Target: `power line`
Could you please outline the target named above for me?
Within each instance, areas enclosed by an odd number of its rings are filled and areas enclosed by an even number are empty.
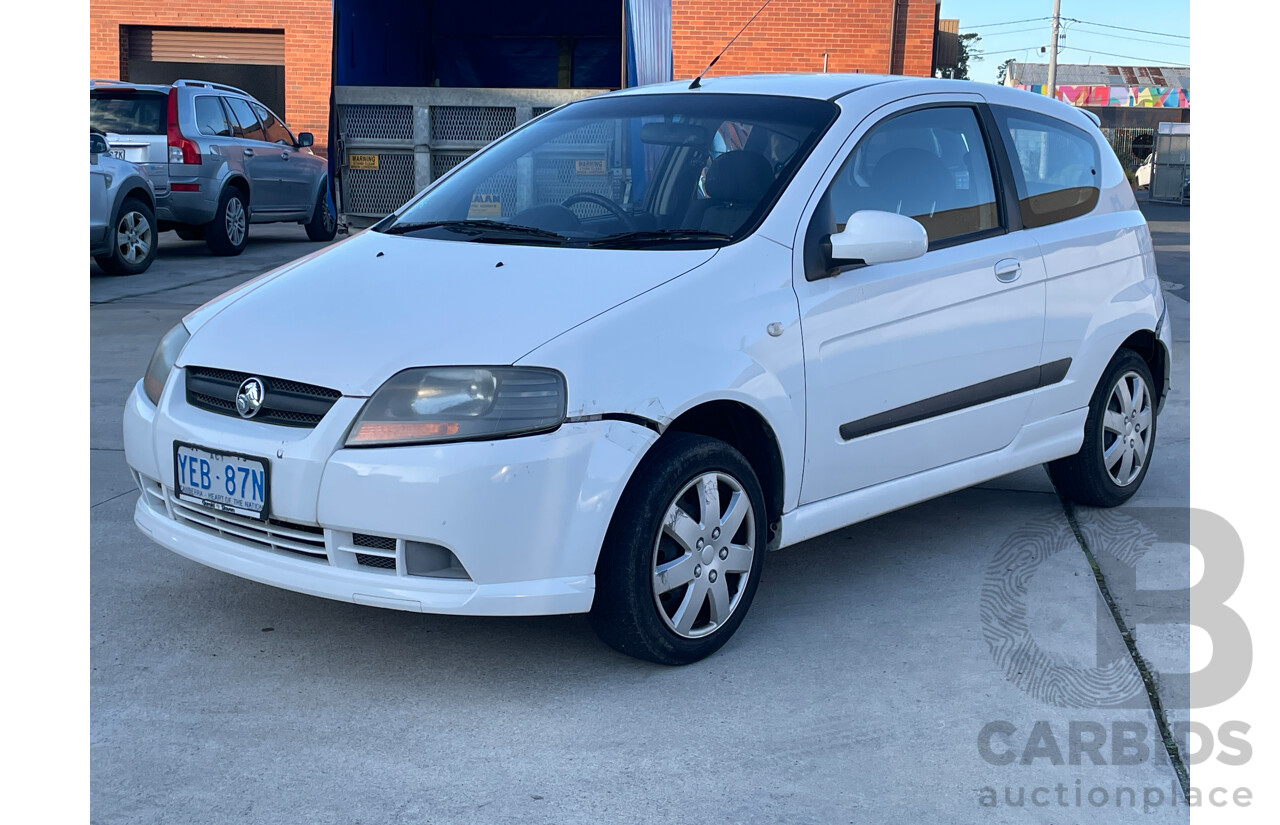
[[[1006,35],[1010,34],[1032,32],[1033,31],[1042,31],[1042,27],[1036,27],[1032,28],[1027,28],[988,34],[982,34],[980,35],[983,39]],[[961,33],[971,33],[966,31]]]
[[[969,25],[965,28],[987,28],[1011,25],[1022,23],[1041,21],[1051,19],[1048,17],[1040,17],[1036,18],[1031,18],[1020,20],[974,25]]]
[[[1188,68],[1187,64],[1176,61],[1120,54],[1112,53],[1077,47],[1067,46],[1063,46],[1062,50],[1074,50],[1092,54],[1116,57],[1121,57],[1127,59],[1143,61],[1148,65],[1155,65],[1173,68]]]
[[[1191,39],[1189,36],[1177,34],[1151,31],[1124,27],[1087,21],[1071,18],[1063,18],[1061,19],[1076,23],[1133,32],[1150,34],[1154,35],[1187,40]]]
[[[1171,42],[1132,37],[1128,35],[1118,35],[1102,32],[1086,31],[1079,32],[1086,35],[1119,39],[1129,41],[1142,42],[1155,44],[1184,49],[1190,48],[1189,44],[1169,43]]]

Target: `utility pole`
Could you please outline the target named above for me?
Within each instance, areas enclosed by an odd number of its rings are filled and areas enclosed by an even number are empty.
[[[1049,96],[1056,100],[1057,59],[1060,24],[1060,10],[1061,0],[1054,0],[1054,5],[1051,26],[1051,39],[1048,74],[1048,84]]]

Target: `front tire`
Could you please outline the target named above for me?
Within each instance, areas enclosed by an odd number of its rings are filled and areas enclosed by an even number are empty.
[[[222,192],[214,219],[205,225],[205,238],[206,244],[212,253],[219,256],[238,256],[244,249],[247,243],[249,220],[249,212],[246,199],[242,191],[234,186],[227,186]]]
[[[766,515],[763,491],[747,459],[730,445],[710,437],[676,432],[663,437],[646,456],[628,484],[608,530],[596,571],[596,592],[589,618],[596,633],[609,645],[622,653],[661,664],[684,665],[703,659],[722,647],[742,623],[758,586],[766,542]]]
[[[111,275],[124,276],[139,274],[147,270],[155,258],[157,249],[157,226],[153,211],[147,204],[135,198],[126,198],[122,203],[112,231],[112,246],[108,253],[95,257],[95,260],[104,271]]]
[[[1113,358],[1092,396],[1086,421],[1084,441],[1079,452],[1073,456],[1052,462],[1048,466],[1050,478],[1061,495],[1076,503],[1101,507],[1115,507],[1125,502],[1136,493],[1145,477],[1153,454],[1157,425],[1156,407],[1158,399],[1148,364],[1135,352],[1122,348]]]
[[[310,240],[320,242],[332,241],[335,237],[337,232],[337,221],[329,205],[328,187],[326,183],[320,189],[311,220],[305,226],[307,234]]]

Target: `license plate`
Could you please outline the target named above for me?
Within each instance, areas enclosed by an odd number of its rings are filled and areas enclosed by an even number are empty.
[[[123,160],[126,160],[126,150],[122,149],[110,149],[109,154],[113,157]]]
[[[191,444],[174,442],[175,489],[178,498],[220,510],[258,519],[265,519],[268,514],[269,463],[266,459],[242,454],[216,452]]]
[[[348,161],[348,165],[350,169],[373,170],[379,170],[379,156],[376,154],[349,154]]]

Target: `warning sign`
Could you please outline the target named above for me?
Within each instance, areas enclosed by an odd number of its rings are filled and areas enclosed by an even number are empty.
[[[496,218],[501,216],[501,202],[497,194],[481,194],[477,193],[473,196],[468,212],[468,218]]]
[[[574,168],[575,174],[582,175],[602,175],[606,174],[606,164],[604,159],[588,159],[586,160],[576,160]]]

